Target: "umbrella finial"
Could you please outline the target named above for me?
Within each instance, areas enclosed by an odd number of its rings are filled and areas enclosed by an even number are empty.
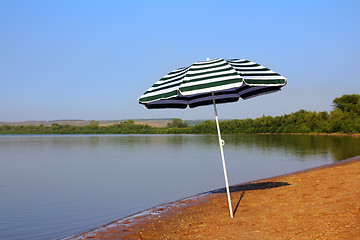
[[[207,57],[206,60],[207,61],[211,60]]]

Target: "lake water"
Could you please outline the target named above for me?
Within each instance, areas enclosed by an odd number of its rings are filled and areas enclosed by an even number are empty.
[[[0,239],[55,239],[79,233],[159,204],[219,188],[224,187],[224,180],[221,159],[217,137],[212,135],[79,135],[33,136],[0,136]],[[230,185],[306,169],[338,161],[360,155],[360,138],[337,136],[283,135],[224,135],[225,144],[224,149]]]

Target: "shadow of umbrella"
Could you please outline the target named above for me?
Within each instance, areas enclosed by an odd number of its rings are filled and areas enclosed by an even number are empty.
[[[237,210],[240,203],[244,196],[246,191],[261,190],[275,188],[287,186],[292,185],[286,182],[261,182],[259,183],[254,183],[244,184],[232,186],[229,187],[231,193],[236,192],[242,192],[242,193],[238,202],[233,212],[233,216],[235,216]],[[208,192],[211,193],[227,193],[226,188],[221,188],[219,189]]]

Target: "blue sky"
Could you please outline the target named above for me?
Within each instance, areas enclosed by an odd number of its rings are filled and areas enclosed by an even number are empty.
[[[173,70],[208,58],[237,58],[253,60],[287,77],[288,83],[281,92],[234,103],[218,105],[219,119],[254,118],[263,115],[273,116],[291,113],[302,109],[314,111],[330,111],[332,100],[344,94],[360,93],[360,1],[275,1],[136,1],[69,1],[1,0],[0,5],[0,87],[0,121],[50,120],[65,119],[105,120],[151,118],[213,119],[214,115],[212,106],[182,110],[149,110],[138,104],[137,98],[162,76]]]

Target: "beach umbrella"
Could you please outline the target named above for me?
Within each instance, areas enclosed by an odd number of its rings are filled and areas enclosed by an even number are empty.
[[[275,72],[261,65],[251,61],[243,59],[233,59],[227,60],[219,58],[218,59],[196,62],[187,67],[183,67],[170,72],[159,80],[141,96],[138,99],[139,103],[144,105],[148,109],[175,108],[180,108],[184,109],[188,106],[191,108],[207,105],[214,105],[215,118],[222,161],[230,214],[233,217],[230,194],[223,148],[224,142],[221,137],[216,104],[232,102],[237,102],[239,98],[246,99],[261,95],[279,91],[282,87],[286,85],[286,78]]]

